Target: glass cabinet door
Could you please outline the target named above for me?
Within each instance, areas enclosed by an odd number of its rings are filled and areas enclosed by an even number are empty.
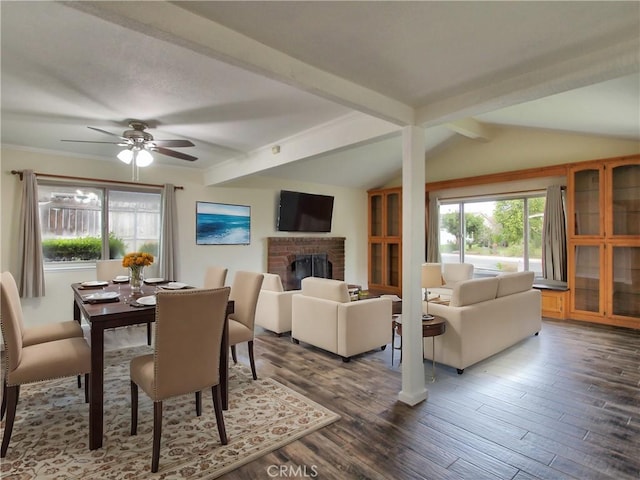
[[[612,275],[612,305],[611,310],[614,315],[619,315],[640,318],[640,247],[624,246],[613,246]]]
[[[640,235],[640,164],[617,165],[611,169],[612,176],[611,180],[612,196],[611,214],[612,216],[612,230],[614,236],[623,235]]]
[[[574,235],[601,235],[600,227],[601,223],[600,198],[600,169],[586,169],[574,172],[574,207],[575,211],[574,220]]]
[[[400,227],[400,207],[401,197],[400,193],[389,193],[387,196],[387,215],[386,236],[401,236]]]
[[[600,246],[575,246],[575,265],[574,288],[574,308],[581,311],[597,313],[600,312],[600,281],[601,277],[600,266]]]
[[[370,243],[370,263],[369,261],[370,274],[369,283],[379,285],[383,283],[383,257],[382,243]]]
[[[382,228],[383,224],[383,196],[380,194],[376,195],[372,195],[370,198],[370,236],[382,236],[383,234]]]

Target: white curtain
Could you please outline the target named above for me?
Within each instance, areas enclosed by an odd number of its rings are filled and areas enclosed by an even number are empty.
[[[440,263],[439,240],[439,203],[438,198],[432,198],[429,202],[427,238],[426,261],[428,263]]]
[[[544,279],[563,281],[567,281],[566,225],[566,219],[562,187],[558,185],[554,185],[547,188],[543,225],[542,240],[543,244],[542,257],[542,271]]]
[[[177,280],[177,272],[178,268],[177,255],[178,248],[177,241],[178,232],[177,221],[177,213],[175,189],[174,185],[170,184],[165,184],[163,189],[161,211],[161,232],[159,256],[159,273],[161,277],[170,280]]]
[[[21,297],[41,297],[45,295],[45,286],[44,269],[39,216],[37,179],[35,173],[31,170],[24,170],[22,174],[23,182],[21,212],[20,217],[19,244],[20,271],[18,284]]]

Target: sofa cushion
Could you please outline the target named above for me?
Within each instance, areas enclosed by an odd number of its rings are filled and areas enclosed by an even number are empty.
[[[316,297],[343,303],[350,302],[347,283],[343,281],[312,277],[306,277],[301,282],[302,295]]]
[[[530,271],[525,272],[511,273],[500,275],[497,277],[499,281],[497,293],[497,297],[501,297],[528,290],[532,288],[534,277],[534,272]]]
[[[457,283],[453,288],[449,306],[456,307],[470,305],[489,300],[495,299],[497,292],[499,281],[497,277],[473,279]]]

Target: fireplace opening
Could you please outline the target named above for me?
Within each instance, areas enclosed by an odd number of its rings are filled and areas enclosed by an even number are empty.
[[[310,276],[322,278],[333,278],[332,273],[332,265],[326,253],[320,254],[312,254],[296,255],[294,260],[290,265],[291,276],[289,276],[290,280],[290,288],[296,290],[301,288],[301,280]]]

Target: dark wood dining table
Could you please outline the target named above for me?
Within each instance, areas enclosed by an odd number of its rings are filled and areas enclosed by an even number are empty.
[[[96,288],[87,288],[81,283],[75,283],[71,285],[74,295],[73,315],[75,320],[79,322],[83,316],[90,326],[91,366],[91,380],[89,402],[89,446],[90,450],[101,448],[103,443],[104,375],[104,330],[108,329],[141,324],[155,322],[155,306],[136,307],[131,304],[136,298],[154,294],[156,286],[150,285],[143,286],[143,292],[133,295],[128,283],[115,284],[109,281],[107,285]],[[228,322],[225,320],[220,355],[220,382],[222,397],[223,409],[228,409]],[[118,301],[93,303],[86,302],[84,297],[93,293],[103,293],[106,292],[119,292]],[[229,300],[226,312],[227,316],[234,311],[234,302]]]

